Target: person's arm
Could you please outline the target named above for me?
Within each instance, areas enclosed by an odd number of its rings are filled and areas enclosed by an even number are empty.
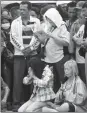
[[[53,78],[53,73],[51,71],[50,73],[48,69],[48,73],[46,73],[46,75],[41,79],[40,79],[36,77],[35,76],[34,84],[35,84],[40,87],[46,87],[47,86],[49,81]]]
[[[31,49],[31,51],[33,51],[37,49],[40,43],[40,42],[37,38],[33,36],[29,45]]]
[[[28,48],[24,48],[22,52],[26,55],[27,49],[29,53],[28,54],[33,52],[33,51],[37,50],[38,46],[39,48],[40,42],[37,37],[33,36],[35,35],[33,34],[32,38],[28,46]],[[35,23],[33,32],[35,33],[36,32],[40,29],[40,23],[39,19],[36,19],[36,23]]]
[[[77,46],[81,46],[83,42],[83,38],[84,30],[83,32],[84,26],[81,26],[78,32],[72,37]]]
[[[78,24],[73,23],[71,27],[70,34],[70,43],[68,47],[68,51],[69,51],[70,58],[75,58],[75,48],[76,46],[74,40],[73,42],[73,37],[76,32],[76,28],[77,26],[76,25]]]
[[[10,90],[8,86],[7,86],[3,89],[5,89],[5,94],[2,100],[2,102],[5,102],[6,104],[7,100]]]
[[[5,42],[4,41],[4,34],[2,30],[1,31],[1,54],[2,54],[4,49],[6,46]]]
[[[56,38],[55,34],[50,33],[52,34],[50,34],[51,38],[53,38],[58,45],[67,46],[69,45],[70,39],[70,34],[67,30],[66,26],[64,25],[63,25],[59,28],[59,32],[56,34],[58,34]]]
[[[10,36],[11,44],[12,42],[13,46],[21,51],[23,49],[24,49],[23,45],[19,42],[18,38],[21,38],[19,37],[18,37],[17,32],[18,34],[17,27],[17,26],[15,22],[13,21],[11,25]]]
[[[7,100],[10,90],[6,83],[3,81],[2,76],[1,78],[1,84],[3,88],[5,91],[4,98],[3,96],[2,102],[6,103],[7,101]]]
[[[57,105],[56,104],[51,102],[50,102],[45,103],[48,104],[46,105],[52,108],[55,109],[59,106]]]
[[[84,81],[80,81],[79,78],[76,83],[76,90],[74,103],[77,105],[81,105],[85,100],[87,97],[87,89],[84,83],[82,82]],[[79,89],[80,89],[80,90],[79,91]]]
[[[56,97],[54,103],[57,104],[61,102],[62,98],[63,97],[61,88],[63,87],[60,87],[60,88],[56,94]]]

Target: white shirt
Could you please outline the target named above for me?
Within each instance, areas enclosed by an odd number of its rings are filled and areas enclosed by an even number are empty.
[[[13,21],[11,25],[11,31],[10,35],[11,33],[10,38],[12,45],[13,43],[14,49],[14,55],[23,55],[22,50],[23,49],[24,49],[23,39],[22,34],[22,21],[21,17],[19,17]],[[33,27],[33,32],[34,32],[38,31],[40,27],[40,23],[39,19],[35,18],[34,18],[30,16],[30,22],[35,22],[34,26]],[[36,42],[37,42],[37,40],[33,35],[29,45],[31,45],[33,47],[32,45]],[[36,49],[36,47],[35,47],[31,49]],[[38,45],[37,43],[36,45]]]
[[[78,34],[75,34],[73,38],[75,42],[76,40],[78,42],[79,39],[83,39],[84,29],[84,25],[82,25],[77,33]],[[85,61],[84,57],[80,56],[79,52],[80,48],[81,47],[76,45],[76,62],[79,63],[85,63]]]
[[[64,57],[63,50],[63,45],[60,45],[57,43],[56,42],[53,38],[50,38],[46,46],[45,55],[46,56],[44,60],[46,61],[44,62],[51,63],[55,63],[59,61]],[[55,37],[57,37],[61,36],[63,39],[65,41],[69,43],[70,41],[70,36],[68,31],[67,30],[65,25],[61,25],[60,28],[56,28],[52,33]]]

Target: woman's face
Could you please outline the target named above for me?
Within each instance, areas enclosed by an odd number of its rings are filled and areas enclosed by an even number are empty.
[[[65,77],[66,75],[68,78],[73,75],[73,72],[72,67],[68,66],[64,66]]]
[[[9,20],[5,19],[3,19],[1,23],[1,27],[6,30],[10,28],[10,24]]]

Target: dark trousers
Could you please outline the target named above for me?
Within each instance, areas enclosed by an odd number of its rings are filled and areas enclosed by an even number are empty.
[[[86,80],[85,69],[85,64],[82,64],[78,63],[78,67],[79,75],[82,81],[86,84]]]
[[[29,99],[32,92],[32,88],[30,87],[33,85],[24,85],[23,83],[23,79],[27,74],[28,70],[27,72],[27,63],[30,58],[26,58],[26,59],[22,56],[14,56],[14,70],[13,85],[13,106],[16,106],[17,104],[17,106],[22,104]]]
[[[13,63],[9,63],[4,60],[5,59],[2,59],[1,66],[1,75],[5,83],[6,83],[10,90],[7,100],[7,104],[12,104],[13,98],[12,100],[13,87]]]
[[[54,90],[54,92],[56,93],[60,87],[61,81],[64,79],[64,63],[69,60],[69,56],[67,55],[63,59],[56,63],[48,63],[41,61],[41,59],[37,57],[34,58],[29,61],[29,65],[30,63],[33,63],[33,65],[36,65],[36,70],[38,70],[37,72],[38,72],[39,78],[41,75],[46,64],[47,65],[47,64],[51,66],[53,66],[53,73],[54,73],[54,85],[53,85],[53,90]],[[36,64],[37,64],[37,65]]]
[[[62,58],[64,59],[62,59],[58,62],[54,64],[53,63],[54,69],[54,87],[53,87],[55,94],[57,92],[60,87],[61,83],[64,79],[64,63],[69,60],[69,56],[67,55],[66,55]]]

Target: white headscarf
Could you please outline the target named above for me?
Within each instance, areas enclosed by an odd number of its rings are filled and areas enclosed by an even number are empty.
[[[44,15],[44,19],[46,16],[52,21],[53,21],[58,28],[63,24],[64,24],[64,22],[61,16],[58,11],[54,8],[49,8],[51,9],[48,9]]]

